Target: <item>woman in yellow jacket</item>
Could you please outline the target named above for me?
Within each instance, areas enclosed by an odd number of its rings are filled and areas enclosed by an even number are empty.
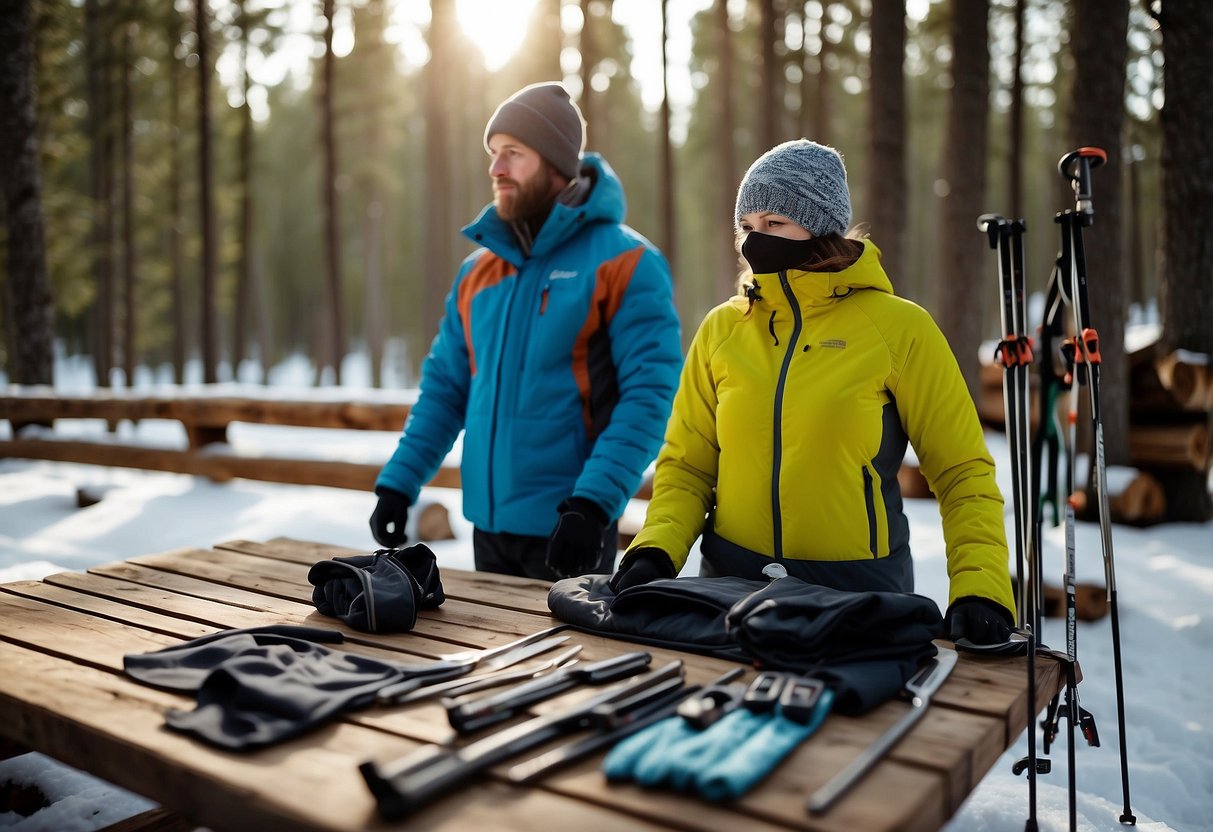
[[[710,311],[689,348],[658,463],[646,521],[610,582],[615,591],[677,573],[702,533],[702,574],[760,578],[774,561],[798,578],[844,590],[914,591],[908,526],[896,477],[909,441],[942,512],[950,587],[946,632],[980,644],[1005,641],[1014,622],[1002,499],[973,402],[946,339],[925,309],[895,295],[873,242],[844,236],[851,214],[845,169],[837,151],[805,139],[778,145],[754,162],[740,186],[734,215],[750,274],[743,293]]]

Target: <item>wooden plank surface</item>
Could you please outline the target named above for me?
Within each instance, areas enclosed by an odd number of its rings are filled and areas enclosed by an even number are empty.
[[[314,611],[306,575],[312,563],[350,550],[278,538],[268,542],[232,541],[211,549],[183,549],[0,587],[0,733],[10,742],[35,748],[152,798],[210,828],[337,830],[399,828],[379,821],[356,766],[369,759],[388,762],[426,743],[456,741],[439,705],[370,707],[292,741],[251,753],[224,752],[163,728],[164,709],[190,707],[190,699],[137,684],[122,673],[122,656],[154,650],[219,630],[290,623],[340,630],[350,651],[405,662],[500,644],[558,623],[547,613],[545,582],[444,569],[441,576],[448,599],[439,609],[423,612],[411,633],[382,636],[360,633]],[[822,830],[939,829],[1026,724],[1024,660],[963,656],[914,731],[824,817],[809,817],[803,801],[907,711],[907,703],[891,700],[861,719],[834,715],[757,788],[739,800],[720,806],[672,793],[604,783],[600,755],[525,789],[505,783],[506,765],[407,819],[409,829],[533,828],[537,822],[577,824],[586,829],[799,829]],[[648,648],[655,665],[681,658],[688,681],[705,683],[733,665],[708,657]],[[586,660],[595,660],[639,648],[618,640],[574,632]],[[1039,663],[1038,702],[1046,702],[1059,685],[1058,665],[1047,659]],[[548,713],[588,694],[584,689],[535,708]]]

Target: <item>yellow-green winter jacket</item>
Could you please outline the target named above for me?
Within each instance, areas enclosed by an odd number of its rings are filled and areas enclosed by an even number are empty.
[[[680,568],[711,513],[710,532],[745,550],[785,561],[851,562],[909,556],[909,530],[896,477],[909,440],[941,509],[952,600],[969,595],[993,599],[1013,613],[1002,499],[974,405],[948,343],[926,310],[894,295],[876,246],[866,240],[857,262],[840,272],[785,272],[755,276],[750,298],[738,296],[712,310],[703,321],[688,352],[656,470],[653,493],[643,529],[629,548],[658,547]]]

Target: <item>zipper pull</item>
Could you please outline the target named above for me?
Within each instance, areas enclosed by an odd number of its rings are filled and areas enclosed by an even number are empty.
[[[548,302],[550,287],[546,286],[542,291],[541,298],[541,302],[539,312],[541,316],[545,314]]]

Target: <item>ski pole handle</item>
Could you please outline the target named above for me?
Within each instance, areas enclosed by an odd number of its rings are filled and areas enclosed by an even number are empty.
[[[977,229],[988,236],[989,244],[991,249],[996,249],[1001,231],[1006,226],[1007,222],[1002,215],[991,213],[980,214],[977,220]]]
[[[1076,207],[1079,212],[1085,214],[1093,213],[1091,180],[1090,171],[1107,162],[1107,153],[1100,147],[1081,147],[1064,155],[1058,162],[1058,171],[1062,177],[1069,180],[1076,196]]]

